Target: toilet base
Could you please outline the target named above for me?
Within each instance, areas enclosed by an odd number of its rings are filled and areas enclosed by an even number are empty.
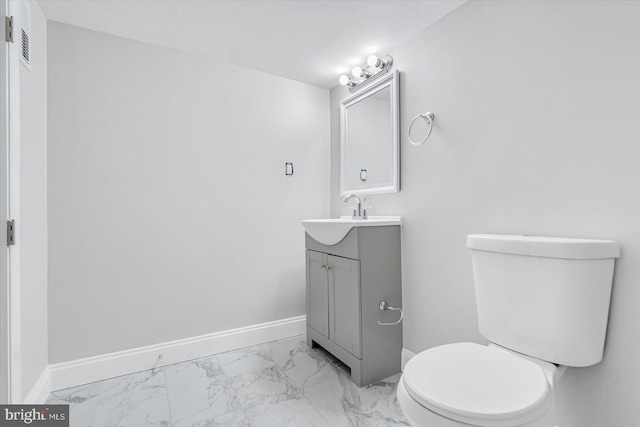
[[[442,416],[421,405],[409,395],[403,384],[403,378],[401,377],[397,386],[397,398],[401,408],[405,416],[411,424],[416,427],[468,427],[469,424],[453,420]],[[556,427],[556,417],[555,404],[552,404],[548,411],[539,418],[535,420],[521,424],[508,424],[509,427]]]

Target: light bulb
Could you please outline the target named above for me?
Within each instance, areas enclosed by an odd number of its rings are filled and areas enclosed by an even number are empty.
[[[351,79],[346,75],[341,75],[339,79],[339,83],[342,85],[347,85],[349,83]]]
[[[370,55],[367,59],[367,64],[371,67],[377,67],[379,62],[379,60],[377,56],[375,55]]]
[[[361,77],[363,72],[362,68],[358,66],[354,66],[352,70],[352,75],[355,77]]]

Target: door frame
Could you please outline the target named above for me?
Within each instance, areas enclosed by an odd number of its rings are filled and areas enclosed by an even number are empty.
[[[20,257],[19,210],[20,204],[19,193],[20,125],[19,58],[18,43],[5,41],[6,16],[14,16],[14,34],[18,26],[18,6],[14,0],[0,0],[0,34],[5,40],[0,43],[0,83],[3,89],[0,98],[0,403],[18,404],[22,402],[21,359],[20,268]],[[11,219],[15,220],[15,245],[7,246],[7,221]]]

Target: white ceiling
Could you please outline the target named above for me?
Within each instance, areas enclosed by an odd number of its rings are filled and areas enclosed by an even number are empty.
[[[348,72],[353,65],[364,63],[367,55],[373,53],[383,54],[435,22],[465,2],[456,0],[438,1],[364,0],[338,1],[291,0],[287,1],[258,0],[38,0],[39,4],[48,19],[169,48],[210,56],[222,61],[247,67],[325,88],[335,87],[339,76]]]

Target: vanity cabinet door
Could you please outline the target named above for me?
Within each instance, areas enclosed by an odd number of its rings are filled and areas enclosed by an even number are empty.
[[[306,260],[307,264],[307,324],[329,339],[329,295],[328,280],[327,255],[316,251],[307,250]]]
[[[346,258],[337,257],[329,255],[328,260],[330,303],[329,311],[330,327],[330,339],[345,350],[357,357],[361,358],[361,340],[360,289],[360,261]]]

